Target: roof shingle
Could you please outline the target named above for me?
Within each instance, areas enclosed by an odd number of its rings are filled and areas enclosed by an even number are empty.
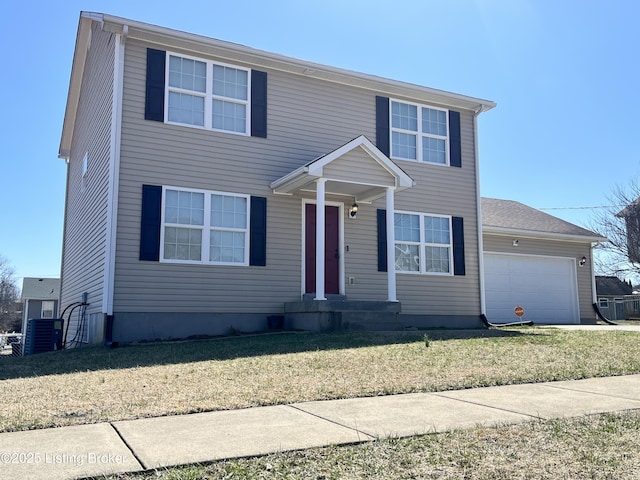
[[[596,233],[573,224],[516,201],[487,198],[481,198],[483,228],[489,230],[493,227],[501,229],[507,229],[557,235],[565,235],[594,238],[599,237]]]

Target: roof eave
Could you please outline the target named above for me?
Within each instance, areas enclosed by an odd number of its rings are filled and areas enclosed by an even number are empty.
[[[482,226],[482,232],[484,233],[503,236],[517,236],[521,238],[547,239],[552,240],[558,240],[585,243],[602,243],[610,241],[606,237],[569,234],[528,230],[499,227],[489,226]]]
[[[480,113],[496,107],[495,102],[381,77],[302,60],[204,36],[180,31],[114,16],[102,13],[101,17],[105,23],[128,27],[127,37],[162,45],[168,48],[183,48],[237,61],[249,63],[254,65],[358,87],[390,95],[407,96],[442,105],[470,110]]]
[[[76,117],[84,71],[84,65],[86,60],[92,21],[96,19],[95,15],[89,14],[82,12],[80,16],[72,65],[68,94],[58,155],[59,158],[68,159],[70,155],[73,132]]]

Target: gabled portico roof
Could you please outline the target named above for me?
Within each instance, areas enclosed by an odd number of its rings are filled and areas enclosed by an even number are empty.
[[[316,180],[326,178],[326,193],[353,197],[357,201],[367,203],[383,196],[388,188],[393,188],[395,192],[410,188],[414,185],[414,180],[363,135],[361,135],[342,146],[309,162],[270,184],[274,193],[291,195],[303,191],[312,192],[316,191]]]

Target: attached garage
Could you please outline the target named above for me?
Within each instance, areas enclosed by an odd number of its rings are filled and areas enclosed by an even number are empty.
[[[487,315],[492,322],[501,323],[515,322],[520,318],[515,315],[516,306],[524,309],[523,319],[543,324],[576,324],[580,322],[575,259],[539,256],[492,253],[485,253],[485,287]]]
[[[490,322],[497,323],[517,322],[519,318],[532,321],[536,324],[595,324],[596,318],[593,306],[595,299],[595,287],[592,248],[595,243],[608,241],[595,233],[515,201],[482,198],[483,277],[484,306],[483,310]],[[515,313],[516,306],[524,308],[524,315],[518,318]]]

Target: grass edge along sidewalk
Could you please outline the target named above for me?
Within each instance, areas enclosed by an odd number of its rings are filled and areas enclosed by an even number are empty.
[[[400,438],[389,438],[354,445],[334,446],[271,454],[257,457],[231,459],[208,463],[154,469],[149,471],[106,476],[107,480],[136,480],[255,479],[369,479],[413,478],[447,480],[469,479],[516,480],[555,480],[563,478],[635,480],[640,469],[640,410],[545,420],[540,419],[520,424],[454,430],[442,433]]]
[[[442,391],[467,388],[640,373],[640,332],[572,332],[536,327],[504,330],[444,330],[423,332],[320,334],[294,333],[269,336],[235,337],[214,340],[143,344],[109,350],[100,347],[30,356],[3,363],[0,372],[0,391],[13,400],[0,413],[0,431],[11,431],[230,409],[318,400],[373,396],[401,393]]]

